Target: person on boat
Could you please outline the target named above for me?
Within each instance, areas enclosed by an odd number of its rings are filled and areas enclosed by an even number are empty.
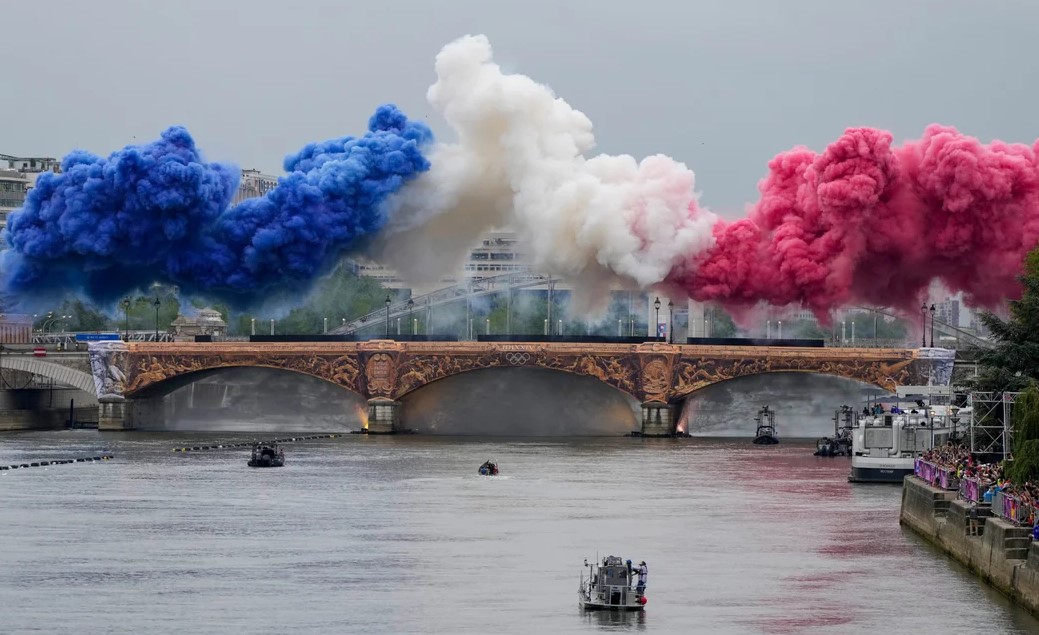
[[[648,569],[645,561],[640,561],[638,569],[638,581],[636,589],[637,595],[643,595],[646,587],[648,573]]]

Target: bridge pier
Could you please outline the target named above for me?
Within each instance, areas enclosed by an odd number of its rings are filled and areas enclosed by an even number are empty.
[[[368,420],[366,429],[368,434],[393,434],[401,431],[401,402],[386,398],[374,398],[368,400]]]
[[[664,402],[651,401],[642,403],[641,434],[645,437],[665,437],[674,435],[676,423],[674,419],[675,406]]]
[[[99,400],[98,413],[98,430],[123,430],[134,429],[129,417],[130,405],[127,401]]]

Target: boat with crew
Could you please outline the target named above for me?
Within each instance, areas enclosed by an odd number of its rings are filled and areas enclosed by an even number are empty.
[[[847,480],[858,483],[902,483],[905,476],[913,474],[916,458],[928,450],[956,438],[958,425],[962,419],[970,416],[970,408],[958,408],[952,405],[952,389],[947,386],[905,386],[898,388],[895,396],[880,399],[853,417],[851,471]]]
[[[759,445],[776,444],[780,442],[776,432],[775,423],[775,412],[766,405],[760,410],[755,418],[756,426],[755,436],[752,443]]]
[[[267,443],[263,442],[258,442],[253,445],[250,459],[248,462],[248,467],[280,467],[284,466],[285,460],[283,449],[276,443],[272,442]]]
[[[817,448],[813,455],[826,457],[841,456],[851,456],[853,451],[853,444],[852,433],[855,416],[853,409],[847,405],[843,405],[835,413],[833,418],[835,429],[833,437],[823,437],[817,441]]]
[[[489,460],[483,464],[479,467],[478,472],[481,475],[499,475],[499,470],[497,464]]]
[[[584,561],[584,565],[588,570],[587,575],[582,571],[578,592],[579,606],[586,610],[608,610],[631,611],[643,610],[647,602],[643,587],[639,587],[635,585],[639,572],[632,567],[631,559],[626,561],[616,556],[606,556],[600,563]]]

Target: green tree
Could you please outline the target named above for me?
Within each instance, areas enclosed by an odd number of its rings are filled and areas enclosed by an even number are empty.
[[[991,333],[996,345],[980,354],[981,372],[972,385],[976,390],[1003,391],[1021,390],[1039,379],[1039,249],[1035,249],[1027,256],[1023,272],[1019,279],[1023,287],[1021,299],[1009,301],[1009,317],[1005,320],[992,313],[986,312],[980,314],[980,318]]]
[[[1013,459],[1007,467],[1007,472],[1012,482],[1021,483],[1039,481],[1039,390],[1033,383],[1015,399],[1013,410]]]

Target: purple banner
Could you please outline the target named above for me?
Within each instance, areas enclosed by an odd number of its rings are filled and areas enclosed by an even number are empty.
[[[970,502],[979,503],[982,499],[982,490],[980,481],[975,478],[964,478],[960,481],[959,492],[960,497]]]

